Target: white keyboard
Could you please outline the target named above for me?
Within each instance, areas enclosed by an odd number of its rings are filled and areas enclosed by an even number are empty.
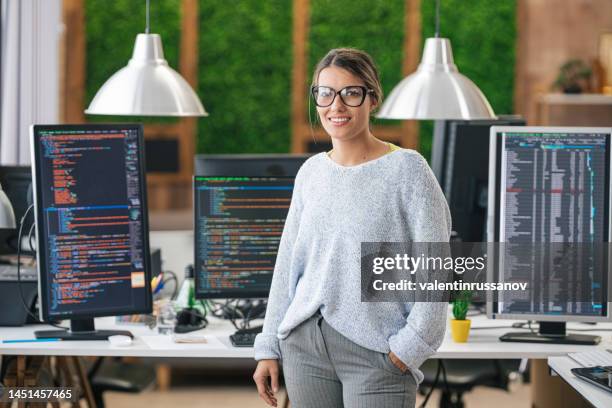
[[[584,367],[607,366],[612,366],[612,353],[602,349],[592,351],[575,353],[568,353],[568,356],[577,362]]]

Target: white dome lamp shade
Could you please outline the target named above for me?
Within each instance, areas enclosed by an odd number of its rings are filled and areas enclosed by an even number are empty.
[[[108,79],[98,91],[85,112],[86,114],[103,115],[150,116],[174,116],[178,117],[197,116],[208,116],[198,96],[187,82],[180,74],[170,67],[164,57],[161,37],[157,34],[149,34],[149,1],[147,1],[147,19],[146,32],[137,35],[132,56],[127,66],[121,69]]]
[[[424,47],[422,60],[416,72],[403,79],[391,92],[381,107],[377,117],[385,119],[440,120],[461,119],[465,120],[474,119],[492,119],[496,117],[492,108],[484,95],[472,81],[460,73],[454,63],[450,40],[445,38],[439,38],[439,0],[436,5],[436,37],[427,39]]]

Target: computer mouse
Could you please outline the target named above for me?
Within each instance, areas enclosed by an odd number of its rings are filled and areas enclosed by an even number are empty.
[[[110,342],[112,346],[124,347],[131,346],[132,344],[132,338],[128,336],[124,335],[115,335],[107,337],[109,342]]]

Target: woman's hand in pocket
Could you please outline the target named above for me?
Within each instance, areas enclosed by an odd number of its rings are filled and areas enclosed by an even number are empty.
[[[395,354],[391,351],[390,351],[388,355],[389,359],[393,364],[395,366],[402,372],[404,373],[408,370],[408,366],[402,362],[400,358]]]

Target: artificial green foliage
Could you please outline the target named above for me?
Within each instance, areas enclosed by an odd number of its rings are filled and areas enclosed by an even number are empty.
[[[496,114],[513,114],[513,101],[516,33],[516,0],[470,0],[441,0],[440,17],[440,36],[451,40],[455,63],[461,73],[469,78],[478,86],[488,99]],[[422,24],[422,38],[434,37],[435,29],[435,0],[423,0],[421,4]],[[422,122],[420,130],[420,151],[429,160],[431,153],[431,138],[433,131],[432,122]]]
[[[198,121],[198,151],[202,153],[255,153],[288,152],[290,148],[291,132],[290,124],[292,48],[292,2],[288,0],[243,0],[232,2],[217,0],[200,1],[199,71],[198,92],[210,116]]]
[[[351,47],[363,50],[370,54],[378,66],[384,95],[388,95],[391,90],[401,79],[404,22],[404,0],[312,0],[310,4],[311,14],[310,20],[309,53],[308,57],[309,67],[306,88],[310,85],[314,69],[319,60],[325,56],[330,49],[342,47]],[[374,123],[384,126],[398,125],[400,121],[379,120],[374,118]],[[314,122],[316,112],[310,103],[310,116]]]
[[[145,0],[85,0],[86,53],[86,104],[89,105],[99,88],[117,71],[127,65],[132,53],[134,44],[137,34],[145,32]],[[152,0],[150,11],[150,25],[151,33],[161,34],[165,56],[171,66],[178,71],[178,59],[180,44],[181,20],[181,0]],[[94,121],[136,121],[161,122],[165,119],[154,118],[94,116],[88,118]]]

